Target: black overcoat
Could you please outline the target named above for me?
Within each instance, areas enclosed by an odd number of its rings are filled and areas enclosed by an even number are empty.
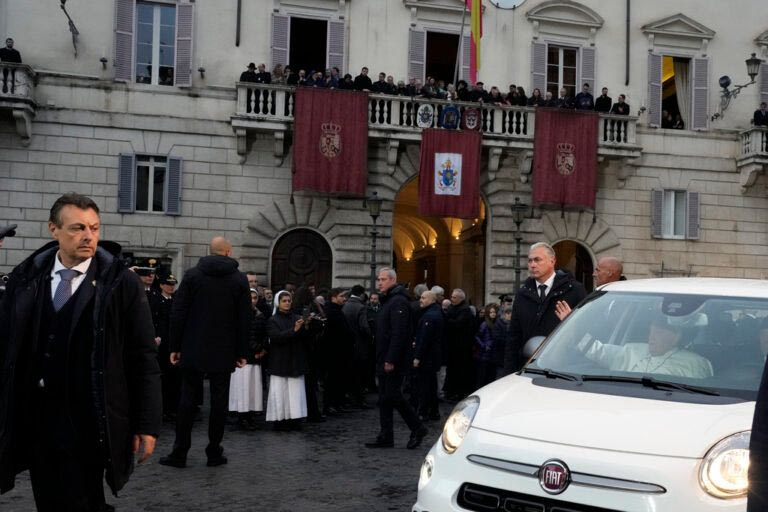
[[[367,315],[367,307],[362,302],[359,297],[351,296],[343,307],[342,311],[347,321],[347,324],[353,334],[354,342],[353,351],[354,359],[358,361],[366,361],[370,356],[371,351],[372,337]]]
[[[431,370],[436,371],[440,368],[442,360],[442,347],[444,327],[444,322],[443,313],[440,305],[436,304],[432,304],[426,308],[423,308],[416,330],[415,335],[413,359],[417,359],[420,361],[419,368],[426,370]]]
[[[109,242],[100,242],[94,260],[97,277],[90,283],[81,283],[82,293],[92,294],[93,306],[93,340],[91,358],[91,391],[101,439],[99,443],[107,481],[114,494],[125,485],[134,468],[134,458],[131,448],[132,436],[138,434],[158,435],[162,424],[162,405],[160,377],[151,315],[143,285],[136,274],[128,270],[120,257],[120,245]],[[17,428],[25,419],[22,411],[34,386],[34,358],[38,327],[41,321],[40,294],[46,287],[58,248],[58,242],[51,242],[23,261],[11,274],[0,310],[0,491],[5,492],[13,488],[15,475],[28,467],[27,450],[15,448],[27,446],[35,441]],[[78,321],[76,311],[73,326]]]
[[[376,349],[376,371],[380,374],[384,373],[384,362],[394,364],[395,371],[403,371],[411,367],[410,352],[412,337],[412,328],[410,298],[405,288],[398,283],[386,293],[381,295],[379,308],[376,319],[376,331],[375,335]]]
[[[226,256],[210,255],[200,259],[197,266],[187,271],[175,295],[171,316],[170,343],[171,352],[181,352],[180,367],[203,372],[233,372],[237,360],[248,355],[251,330],[252,310],[248,283],[245,274],[238,271],[238,262]]]
[[[294,330],[295,323],[302,316],[291,312],[285,313],[278,310],[267,320],[267,334],[269,339],[268,358],[268,365],[270,374],[282,377],[298,377],[304,375],[308,372],[308,348],[316,334],[311,330],[303,327],[298,331]]]

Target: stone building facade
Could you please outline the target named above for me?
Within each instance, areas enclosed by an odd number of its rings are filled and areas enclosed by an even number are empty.
[[[23,0],[0,0],[0,35],[14,38],[25,64],[14,68],[15,90],[0,92],[0,224],[19,223],[18,234],[0,248],[0,271],[7,271],[49,239],[46,222],[50,204],[62,192],[75,191],[92,196],[102,208],[103,237],[119,242],[133,256],[163,258],[177,275],[206,253],[210,238],[221,233],[232,240],[243,269],[253,269],[267,282],[283,264],[309,276],[321,271],[324,285],[345,286],[369,281],[371,219],[360,198],[333,198],[291,193],[291,92],[277,85],[259,89],[270,100],[264,112],[246,109],[247,86],[236,81],[248,62],[272,64],[313,57],[308,48],[323,42],[326,66],[335,65],[354,76],[367,64],[374,80],[380,69],[398,79],[419,78],[444,64],[433,50],[451,40],[463,51],[461,0],[253,0],[237,3],[160,0],[70,1],[66,6],[80,33],[74,41],[57,6]],[[591,83],[597,91],[605,85],[614,98],[624,92],[633,110],[621,141],[606,133],[613,118],[602,118],[596,212],[529,210],[518,234],[511,207],[516,197],[530,205],[534,110],[487,107],[481,180],[482,219],[420,219],[408,203],[406,190],[418,173],[420,130],[397,121],[370,121],[367,190],[384,199],[375,262],[396,264],[406,281],[466,287],[476,304],[490,300],[514,287],[516,236],[524,245],[541,240],[557,244],[562,265],[585,274],[602,254],[622,257],[628,278],[673,275],[763,277],[768,266],[768,203],[764,170],[768,160],[766,133],[748,122],[761,99],[768,100],[768,66],[762,66],[754,84],[746,88],[722,111],[718,76],[730,75],[735,83],[747,82],[744,61],[751,53],[766,58],[768,27],[763,19],[702,7],[698,1],[526,0],[508,11],[484,1],[481,80],[505,91],[510,81],[531,89]],[[687,130],[662,128],[660,117],[671,96],[670,81]],[[395,101],[391,117],[396,120],[407,104]],[[459,51],[459,74],[466,76],[465,52]],[[526,119],[526,127],[513,126],[516,111]],[[151,56],[161,66],[142,66]],[[301,252],[307,243],[318,253]],[[758,13],[760,1],[747,2]]]

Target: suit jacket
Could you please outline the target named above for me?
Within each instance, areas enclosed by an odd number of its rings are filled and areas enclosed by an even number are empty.
[[[754,113],[753,118],[753,122],[754,126],[768,126],[768,109],[764,112],[758,109]]]

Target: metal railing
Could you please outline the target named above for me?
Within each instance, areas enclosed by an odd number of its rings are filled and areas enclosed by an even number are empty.
[[[479,126],[485,137],[489,137],[532,142],[535,131],[536,109],[532,107],[511,106],[461,102],[450,102],[443,100],[415,97],[369,94],[368,117],[369,129],[399,131],[419,131],[425,127],[440,127],[443,109],[450,105],[456,106],[462,117],[467,109],[477,109]],[[237,82],[237,110],[236,115],[257,120],[289,123],[293,121],[295,88],[278,85]],[[602,146],[613,147],[635,147],[637,117],[600,114],[599,141]],[[430,123],[420,126],[416,116],[423,104],[431,104],[433,115]]]

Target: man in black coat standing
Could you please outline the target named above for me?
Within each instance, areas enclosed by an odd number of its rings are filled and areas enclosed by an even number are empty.
[[[442,356],[442,343],[444,327],[444,320],[441,306],[437,304],[435,293],[425,289],[421,294],[419,301],[422,311],[416,329],[412,364],[416,375],[418,390],[418,403],[419,415],[422,420],[440,420],[437,391],[437,372],[441,366]]]
[[[768,106],[765,102],[761,102],[759,109],[754,112],[753,117],[753,126],[768,126]]]
[[[393,268],[383,267],[377,273],[377,287],[381,294],[381,305],[377,315],[376,330],[376,370],[379,382],[380,432],[374,440],[365,444],[368,448],[390,448],[394,446],[393,425],[393,410],[397,410],[412,432],[406,447],[411,450],[419,446],[428,431],[402,394],[403,379],[411,365],[410,351],[412,328],[409,294],[404,287],[396,282],[396,273]]]
[[[323,406],[326,413],[343,412],[346,398],[345,393],[346,389],[345,382],[349,374],[352,362],[352,334],[347,324],[347,320],[342,311],[347,299],[345,290],[341,288],[333,288],[329,293],[329,299],[324,308],[326,316],[325,327],[323,331],[321,346],[324,353],[325,364],[327,372],[325,382],[325,393],[323,397]]]
[[[505,374],[516,372],[525,361],[521,361],[521,350],[526,341],[535,336],[548,336],[561,321],[556,314],[556,306],[561,301],[565,301],[572,310],[587,296],[583,285],[575,280],[571,274],[561,270],[555,271],[556,258],[554,250],[548,243],[541,242],[531,245],[528,255],[528,263],[529,277],[517,292],[513,307],[510,328],[510,338],[505,348]]]
[[[151,456],[161,425],[160,377],[150,310],[139,278],[127,269],[120,257],[120,245],[99,241],[100,219],[98,206],[87,196],[71,193],[56,199],[50,211],[48,228],[55,240],[30,256],[12,271],[0,310],[0,373],[3,377],[0,389],[0,493],[12,490],[16,474],[29,468],[33,493],[39,511],[101,511],[114,509],[105,503],[103,477],[115,493],[125,485],[134,467],[134,455],[143,446],[139,464]]]
[[[473,360],[472,353],[477,326],[475,316],[466,301],[466,296],[464,291],[460,289],[454,289],[450,297],[451,305],[445,315],[446,380],[444,390],[447,399],[455,401],[463,399],[473,391]]]
[[[369,71],[367,67],[363,67],[360,74],[354,78],[354,89],[360,91],[366,90],[367,91],[372,91],[372,82],[368,74]]]
[[[761,383],[758,391],[750,439],[749,452],[750,461],[748,475],[749,486],[747,508],[747,512],[763,512],[768,509],[768,372],[764,369]]]
[[[594,110],[601,113],[607,113],[610,111],[612,104],[612,98],[608,94],[608,88],[603,87],[601,93],[599,97],[595,99]]]
[[[227,415],[230,377],[235,367],[245,367],[249,346],[250,326],[252,317],[249,286],[245,274],[238,270],[238,262],[232,258],[232,244],[222,237],[214,237],[210,245],[210,255],[200,259],[197,266],[187,271],[175,295],[171,314],[170,335],[170,363],[181,366],[182,382],[181,396],[177,414],[176,433],[173,450],[169,455],[160,459],[160,464],[182,468],[186,466],[187,453],[191,445],[191,433],[197,404],[202,402],[203,377],[207,374],[210,384],[211,406],[208,431],[209,441],[206,451],[208,466],[217,466],[228,463],[221,446]]]
[[[356,285],[351,288],[349,298],[343,306],[342,311],[347,321],[347,325],[352,333],[353,344],[352,353],[352,370],[353,376],[351,388],[351,397],[354,405],[363,408],[370,408],[365,402],[365,390],[367,382],[368,368],[370,359],[372,335],[368,321],[367,308],[362,299],[365,291],[361,285]]]

